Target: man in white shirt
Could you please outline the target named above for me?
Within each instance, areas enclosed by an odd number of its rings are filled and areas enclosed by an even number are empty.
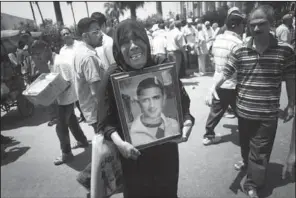
[[[99,26],[100,29],[103,35],[103,37],[102,46],[96,47],[95,49],[99,58],[100,58],[105,70],[107,70],[110,65],[115,64],[115,61],[113,55],[113,39],[109,36],[106,33],[106,20],[107,22],[105,15],[99,12],[94,12],[93,14],[92,12],[91,18],[96,20],[98,22]]]
[[[169,61],[175,62],[178,76],[181,77],[185,76],[185,68],[182,68],[182,64],[183,62],[187,62],[187,58],[185,49],[184,49],[186,45],[185,39],[183,34],[181,31],[181,21],[176,21],[175,23],[175,27],[168,33],[167,40],[167,45],[168,57]]]
[[[283,23],[276,29],[276,36],[279,41],[290,44],[292,43],[292,35],[290,29],[294,27],[292,27],[293,19],[293,15],[289,14],[285,14],[282,19]]]
[[[218,25],[218,23],[213,23],[212,28],[214,32],[213,38],[215,39],[218,34],[218,33],[220,29]]]
[[[73,39],[73,35],[70,29],[66,27],[63,27],[60,32],[62,38],[65,44],[64,45],[60,50],[59,54],[63,59],[65,61],[73,67],[74,53],[75,48],[77,48],[81,42]],[[80,117],[78,118],[78,122],[82,122],[86,120],[85,119],[81,110],[78,99],[77,100],[75,104],[78,109],[80,112]],[[72,67],[72,69],[74,73],[74,69]]]
[[[161,57],[166,58],[167,50],[166,51],[167,45],[167,38],[166,40],[167,32],[165,31],[165,27],[164,23],[160,23],[162,24],[159,24],[159,31],[158,29],[157,34],[154,34],[154,37],[152,43],[153,46],[152,46],[154,50],[153,49],[153,54]]]
[[[209,51],[213,43],[213,40],[214,32],[209,21],[207,21],[205,22],[206,32],[206,37],[207,47]]]

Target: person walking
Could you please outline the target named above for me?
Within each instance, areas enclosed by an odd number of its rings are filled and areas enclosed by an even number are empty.
[[[206,72],[206,58],[208,55],[208,50],[206,42],[206,37],[205,32],[203,29],[202,24],[198,23],[200,24],[197,24],[197,32],[196,43],[197,41],[196,49],[198,57],[198,59],[199,73],[196,75],[200,76],[203,76]]]
[[[214,59],[215,70],[214,77],[214,81],[222,75],[223,69],[228,61],[228,57],[232,49],[236,46],[242,44],[242,40],[240,35],[244,32],[244,18],[241,14],[233,13],[228,16],[226,23],[227,30],[222,34],[218,35],[213,44],[212,51]],[[215,134],[214,130],[228,108],[229,104],[234,111],[236,108],[235,102],[236,100],[236,76],[232,76],[231,78],[226,81],[217,89],[217,93],[220,99],[221,100],[217,100],[209,96],[213,100],[209,102],[210,107],[210,112],[208,118],[206,122],[206,132],[203,138],[203,145],[209,145],[214,143],[218,143],[221,139],[221,137],[219,134]]]
[[[273,23],[274,13],[272,7],[268,5],[260,5],[252,10],[249,16],[248,23],[252,37],[246,44],[235,47],[230,55],[222,74],[211,90],[212,97],[219,99],[217,92],[218,88],[237,71],[237,100],[236,104],[238,117],[238,124],[241,154],[243,160],[235,164],[235,169],[240,170],[246,169],[247,174],[244,180],[242,188],[247,195],[252,198],[258,198],[257,191],[265,186],[267,169],[278,125],[279,102],[281,94],[282,79],[286,82],[288,102],[284,115],[284,121],[286,122],[294,117],[295,93],[295,57],[293,49],[290,45],[280,42],[270,33],[271,24]]]

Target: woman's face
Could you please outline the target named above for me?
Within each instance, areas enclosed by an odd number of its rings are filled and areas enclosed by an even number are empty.
[[[137,38],[135,38],[135,39],[124,42],[121,46],[121,52],[127,65],[135,69],[140,69],[144,67],[146,65],[148,57],[148,47],[141,39]]]

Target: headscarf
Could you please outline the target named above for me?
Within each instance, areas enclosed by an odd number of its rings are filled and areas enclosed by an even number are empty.
[[[145,29],[140,23],[135,20],[129,19],[128,19],[119,23],[116,28],[114,32],[113,39],[113,52],[114,58],[119,67],[124,71],[127,71],[136,70],[134,69],[128,65],[127,65],[121,52],[121,47],[124,43],[126,40],[130,40],[134,38],[137,38],[142,40],[147,46],[147,62],[145,66],[144,67],[152,66],[153,64],[152,58],[151,55],[151,49],[148,36]]]

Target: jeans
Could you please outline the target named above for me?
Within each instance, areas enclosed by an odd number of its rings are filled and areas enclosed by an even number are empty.
[[[236,105],[236,90],[232,89],[227,89],[219,88],[218,90],[217,88],[217,93],[220,99],[220,100],[213,99],[212,101],[212,105],[210,109],[210,111],[206,124],[206,132],[204,136],[204,138],[208,137],[212,139],[215,135],[214,129],[220,121],[228,107],[230,105],[234,111],[235,113]]]
[[[182,52],[183,51],[177,50],[176,51],[170,52],[168,52],[168,60],[172,62],[175,62],[176,66],[177,73],[178,77],[182,77],[183,76],[185,72],[185,68],[182,68],[182,64],[185,64],[183,63],[184,58]]]
[[[239,135],[241,151],[241,154],[244,162],[248,165],[247,170],[247,176],[244,186],[245,189],[256,188],[254,189],[262,188],[265,183],[267,168],[272,150],[277,128],[278,123],[278,119],[270,120],[266,121],[260,120],[251,120],[239,117],[238,120]]]
[[[60,142],[60,146],[63,153],[70,153],[71,151],[71,147],[69,133],[69,127],[74,137],[78,142],[83,142],[81,143],[87,142],[87,139],[82,130],[74,113],[74,103],[71,104],[67,105],[58,105],[58,122],[56,126],[56,131]]]

